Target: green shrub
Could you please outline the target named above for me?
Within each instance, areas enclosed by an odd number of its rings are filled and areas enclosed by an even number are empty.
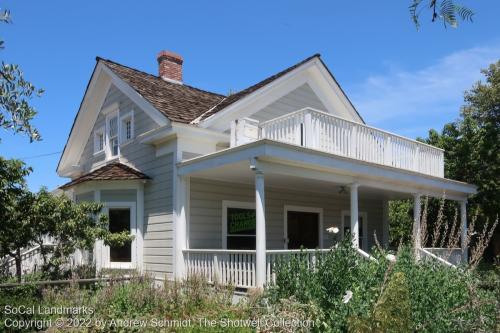
[[[411,247],[403,247],[398,251],[396,263],[389,263],[385,258],[385,253],[376,250],[374,254],[377,261],[360,258],[347,239],[336,248],[325,254],[317,254],[318,258],[314,271],[308,268],[308,260],[304,254],[276,264],[276,284],[269,289],[268,296],[271,304],[279,304],[280,300],[292,297],[303,304],[317,309],[313,315],[317,331],[391,332],[406,331],[441,332],[458,331],[493,331],[495,326],[498,291],[494,288],[484,288],[476,272],[448,267],[433,261],[415,261]],[[343,300],[347,292],[352,293],[352,298]]]

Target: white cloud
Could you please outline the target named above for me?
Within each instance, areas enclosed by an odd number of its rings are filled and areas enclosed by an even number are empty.
[[[483,47],[478,47],[455,52],[440,59],[433,65],[415,71],[397,70],[391,70],[387,73],[369,77],[363,82],[357,86],[353,87],[351,97],[359,112],[369,124],[385,129],[395,131],[401,134],[411,136],[424,135],[429,127],[440,128],[444,123],[452,120],[458,116],[458,111],[463,102],[463,92],[471,87],[473,83],[481,79],[480,69],[485,68],[491,63],[500,59],[500,44]]]

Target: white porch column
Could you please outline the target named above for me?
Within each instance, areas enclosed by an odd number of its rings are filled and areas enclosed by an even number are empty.
[[[266,232],[265,209],[265,189],[264,174],[260,171],[256,169],[255,176],[255,189],[256,211],[256,287],[261,288],[265,285],[266,271],[265,273],[266,265]]]
[[[414,247],[416,258],[418,258],[420,253],[419,249],[421,248],[421,227],[420,223],[421,219],[420,220],[421,214],[421,195],[420,193],[416,193],[415,195],[414,193],[413,208],[414,214],[413,233],[413,237]]]
[[[462,256],[462,260],[464,263],[468,263],[468,258],[467,237],[467,213],[466,208],[467,200],[462,200],[464,201],[460,201],[460,206],[461,228],[461,242]]]
[[[180,280],[185,278],[184,256],[183,251],[186,247],[187,241],[187,201],[188,195],[187,190],[189,178],[186,176],[177,176],[175,189],[177,197],[174,214],[175,221],[174,225],[175,235],[175,242],[174,246],[175,254],[175,278]]]
[[[355,183],[350,185],[350,205],[351,227],[351,232],[352,242],[353,246],[357,249],[359,248],[359,229],[358,196],[358,190],[359,184]]]

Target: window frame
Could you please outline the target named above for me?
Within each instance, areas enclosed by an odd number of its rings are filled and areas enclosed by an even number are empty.
[[[138,258],[137,257],[137,247],[139,246],[137,240],[137,215],[136,202],[105,202],[104,214],[109,217],[109,209],[130,209],[130,233],[133,237],[133,240],[131,242],[131,262],[112,262],[110,259],[110,247],[106,245],[103,245],[103,254],[105,259],[102,267],[110,268],[123,269],[133,269],[137,267]]]
[[[120,156],[120,120],[119,109],[110,112],[106,114],[106,141],[107,145],[106,154],[107,160],[109,160],[117,158]],[[111,119],[116,117],[117,121],[117,129],[116,138],[118,142],[117,143],[117,154],[115,155],[112,154],[112,150],[113,148],[111,144],[111,140],[115,138],[115,135],[112,139],[110,136],[110,123]]]
[[[222,249],[227,249],[227,238],[233,236],[228,234],[227,225],[227,212],[228,208],[251,209],[256,209],[255,202],[234,201],[224,200],[222,202]],[[256,235],[234,235],[235,236],[252,237],[256,237]]]
[[[134,114],[134,112],[133,108],[131,111],[127,112],[122,115],[120,113],[119,122],[119,145],[121,146],[131,142],[134,140],[135,136]],[[126,138],[126,129],[125,122],[127,121],[130,120],[130,138]]]
[[[102,126],[94,130],[94,155],[98,155],[104,153],[106,149],[106,141],[105,126]],[[98,136],[101,135],[102,135],[102,149],[98,149],[100,143],[98,140]]]

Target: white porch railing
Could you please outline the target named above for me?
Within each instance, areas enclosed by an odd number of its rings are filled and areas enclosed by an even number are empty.
[[[256,257],[256,250],[233,250],[201,249],[188,249],[184,251],[185,268],[187,276],[193,275],[202,276],[210,283],[219,283],[225,285],[232,285],[236,287],[248,288],[256,285],[255,267]]]
[[[207,249],[187,249],[183,251],[184,253],[184,259],[186,272],[187,276],[193,275],[202,276],[210,283],[219,283],[225,285],[232,285],[236,287],[247,288],[256,287],[256,271],[255,250],[229,250]],[[275,273],[274,268],[276,263],[281,260],[289,260],[292,256],[302,255],[307,261],[311,269],[313,269],[317,256],[329,251],[330,249],[307,249],[303,250],[266,250],[266,284],[275,283]]]
[[[432,258],[444,263],[449,266],[457,266],[461,264],[463,260],[462,257],[462,248],[422,248],[420,252],[421,252],[422,257],[427,258]]]
[[[310,108],[306,108],[265,122],[257,123],[245,119],[240,121],[234,129],[241,132],[233,135],[237,144],[264,138],[328,152],[336,155],[348,157],[360,160],[412,171],[439,177],[444,177],[444,151],[438,148],[372,127],[345,119],[320,111]]]

